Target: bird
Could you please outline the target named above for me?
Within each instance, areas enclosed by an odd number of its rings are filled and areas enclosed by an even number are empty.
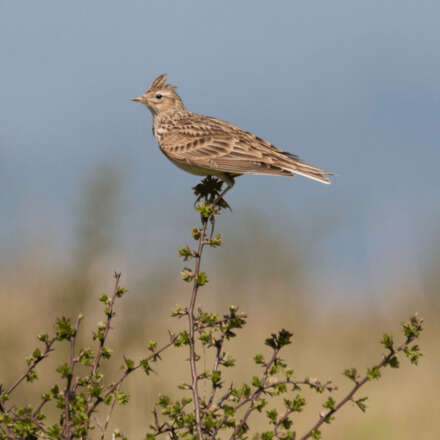
[[[233,186],[236,177],[246,174],[271,175],[292,177],[300,175],[325,184],[331,184],[327,176],[335,174],[301,161],[297,155],[284,151],[258,136],[221,119],[192,112],[186,109],[174,85],[167,84],[167,74],[161,74],[156,78],[148,89],[141,95],[131,100],[145,104],[153,115],[153,134],[160,149],[170,161],[180,168],[194,175],[219,177],[227,186],[222,196]]]

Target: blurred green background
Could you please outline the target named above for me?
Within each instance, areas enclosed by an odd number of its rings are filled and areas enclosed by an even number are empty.
[[[111,344],[117,355],[141,356],[149,339],[165,340],[168,329],[184,325],[168,317],[174,305],[188,302],[189,288],[178,279],[181,266],[176,249],[190,240],[190,228],[197,222],[191,190],[198,180],[173,167],[159,152],[150,131],[151,118],[144,108],[131,102],[158,74],[166,71],[189,109],[227,119],[320,166],[338,173],[330,187],[298,178],[290,179],[249,176],[240,179],[228,198],[233,210],[217,220],[226,243],[221,249],[207,253],[205,263],[210,282],[200,296],[201,305],[221,314],[232,302],[249,314],[249,324],[230,349],[239,359],[237,374],[243,380],[250,373],[252,356],[260,350],[268,333],[284,326],[295,333],[295,343],[285,354],[299,376],[308,375],[334,379],[344,392],[343,368],[354,366],[365,368],[381,356],[379,341],[383,330],[398,335],[399,324],[417,310],[426,320],[426,332],[420,341],[425,356],[417,369],[404,364],[399,371],[386,371],[382,381],[368,385],[369,407],[366,415],[349,406],[324,433],[328,439],[386,439],[439,438],[440,432],[434,421],[440,409],[436,394],[440,386],[439,316],[440,220],[438,175],[440,127],[439,3],[433,2],[372,1],[362,5],[343,0],[324,4],[281,1],[275,6],[259,1],[212,5],[197,0],[191,4],[101,1],[70,4],[51,1],[0,2],[0,31],[2,63],[0,113],[0,277],[0,382],[10,383],[24,367],[24,358],[35,345],[35,336],[51,328],[55,316],[85,313],[85,336],[101,318],[97,296],[112,287],[112,270],[121,270],[129,295],[124,299]],[[135,404],[119,410],[114,424],[136,439],[145,432],[151,407],[159,392],[171,392],[187,372],[175,372],[175,363],[185,361],[184,352],[165,356],[160,374],[151,378],[131,377],[125,385]],[[318,416],[318,401],[314,410],[299,419],[299,432]],[[23,398],[37,399],[45,384],[45,378],[31,387]]]

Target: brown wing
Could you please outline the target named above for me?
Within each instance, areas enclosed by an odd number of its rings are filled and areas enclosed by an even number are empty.
[[[161,141],[161,149],[170,159],[192,166],[211,169],[222,172],[237,174],[266,174],[292,176],[296,172],[326,183],[329,181],[320,169],[301,162],[296,156],[283,151],[264,140],[231,124],[214,118],[191,114],[188,118],[184,118],[174,122],[168,129],[166,134]]]

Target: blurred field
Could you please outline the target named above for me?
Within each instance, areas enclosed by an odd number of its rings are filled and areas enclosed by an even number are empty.
[[[204,308],[221,314],[233,303],[249,314],[249,324],[229,346],[229,350],[238,360],[234,381],[239,382],[250,377],[254,369],[252,358],[255,353],[263,351],[263,341],[269,333],[284,327],[294,332],[294,343],[284,354],[299,377],[309,376],[333,380],[341,387],[337,395],[341,395],[349,384],[340,374],[346,368],[355,366],[362,370],[380,359],[382,351],[379,341],[383,331],[391,332],[398,340],[400,323],[416,311],[425,318],[426,330],[420,342],[424,355],[417,369],[404,362],[398,371],[386,370],[380,382],[368,384],[360,393],[369,397],[366,415],[352,406],[346,407],[331,426],[324,428],[324,439],[431,439],[440,438],[440,429],[434,420],[440,412],[440,405],[437,395],[440,388],[439,311],[438,294],[439,282],[436,246],[431,255],[426,255],[426,271],[420,291],[413,291],[413,280],[400,279],[393,285],[385,285],[372,292],[367,302],[364,295],[345,304],[331,288],[314,285],[314,269],[307,265],[306,252],[317,238],[288,239],[244,209],[237,214],[228,214],[237,222],[232,228],[226,217],[219,219],[218,229],[224,233],[226,243],[223,249],[208,252],[206,269],[211,282],[201,292],[199,303]],[[31,248],[1,256],[0,319],[0,382],[8,384],[24,369],[24,358],[36,345],[36,335],[51,329],[56,316],[86,314],[82,332],[88,338],[94,325],[102,319],[97,297],[103,291],[110,292],[112,285],[111,273],[118,258],[113,240],[114,201],[117,197],[118,177],[107,172],[104,180],[97,179],[88,186],[79,215],[75,248],[68,259],[59,259],[44,231]],[[172,252],[161,264],[123,277],[123,284],[130,291],[119,307],[110,344],[118,360],[125,354],[133,359],[142,357],[148,340],[166,341],[168,329],[179,329],[187,323],[168,317],[175,304],[186,304],[190,291],[189,286],[179,280],[180,262]],[[187,353],[180,349],[165,354],[157,375],[147,378],[141,373],[131,376],[124,387],[132,397],[131,405],[117,409],[113,427],[118,427],[131,438],[140,438],[146,432],[152,406],[159,393],[177,395],[176,384],[188,379],[190,370],[183,368]],[[58,360],[53,358],[39,368],[41,380],[22,389],[19,399],[35,403],[53,375]],[[298,433],[303,432],[318,415],[321,401],[313,394],[309,396],[310,404],[297,420]],[[192,224],[181,225],[182,237]]]

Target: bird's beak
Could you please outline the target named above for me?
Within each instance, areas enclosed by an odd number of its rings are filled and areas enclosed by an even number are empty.
[[[142,96],[137,96],[139,97],[131,98],[131,101],[138,102],[143,102]]]

